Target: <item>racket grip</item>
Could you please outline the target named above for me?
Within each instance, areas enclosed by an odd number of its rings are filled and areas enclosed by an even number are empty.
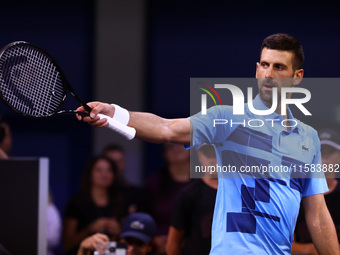
[[[131,140],[135,137],[136,131],[134,128],[130,127],[129,127],[110,117],[103,114],[96,115],[100,117],[100,119],[107,119],[107,120],[109,124],[107,127],[125,137],[126,139]]]

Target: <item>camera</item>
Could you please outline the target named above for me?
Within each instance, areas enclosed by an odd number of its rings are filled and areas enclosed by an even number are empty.
[[[100,253],[99,251],[95,251],[94,254],[95,255],[126,255],[127,247],[125,243],[118,242],[112,241],[110,242],[106,242],[106,243],[108,247],[107,249],[104,249],[99,243],[98,245],[102,248],[103,248],[104,252],[105,253]]]

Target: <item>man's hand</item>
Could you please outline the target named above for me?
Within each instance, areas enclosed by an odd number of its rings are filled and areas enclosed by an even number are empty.
[[[82,117],[82,116],[78,114],[76,115],[78,119],[78,120],[82,120],[86,122],[95,127],[104,127],[108,125],[108,123],[106,119],[101,119],[96,115],[99,113],[103,114],[112,118],[114,114],[115,110],[114,106],[109,104],[96,101],[94,102],[90,102],[86,104],[91,107],[92,111],[90,112],[90,116]],[[76,109],[77,111],[86,112],[85,108],[82,106]]]

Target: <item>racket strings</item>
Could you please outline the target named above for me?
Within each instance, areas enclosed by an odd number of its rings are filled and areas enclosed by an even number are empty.
[[[60,106],[65,94],[61,77],[52,61],[39,51],[31,47],[24,45],[19,45],[7,49],[2,55],[0,59],[0,88],[3,97],[7,102],[9,104],[18,111],[25,114],[36,117],[41,117],[48,116],[54,113]]]
[[[52,94],[50,91],[55,89],[55,82],[59,74],[55,72],[55,68],[47,58],[39,52],[29,49],[29,54],[32,56],[29,68],[25,69],[28,71],[24,77],[23,76],[24,80],[30,81],[29,85],[34,83],[36,91],[28,86],[26,86],[28,92],[30,97],[34,99],[35,105],[35,113],[30,113],[35,115],[42,116],[46,115],[51,107],[51,102],[54,107],[59,105],[53,103],[53,99]],[[37,73],[37,69],[39,70]]]
[[[5,84],[7,84],[7,86],[2,85],[3,96],[10,102],[13,102],[14,106],[19,109],[22,109],[24,105],[20,102],[24,101],[22,93],[19,98],[18,96],[17,89],[17,88],[13,86],[12,80],[10,79],[11,75],[10,71],[10,66],[16,65],[20,63],[26,59],[22,55],[21,57],[13,56],[10,62],[6,57],[3,61],[2,60],[1,66],[5,77],[3,77],[5,80]],[[19,100],[18,102],[15,98],[18,97]]]

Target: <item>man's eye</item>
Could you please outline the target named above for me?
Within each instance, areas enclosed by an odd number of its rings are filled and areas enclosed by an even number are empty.
[[[282,71],[280,70],[284,70],[284,67],[282,65],[278,65],[277,64],[276,69]]]
[[[265,68],[268,67],[268,63],[263,63],[265,62],[261,63],[261,66]]]

